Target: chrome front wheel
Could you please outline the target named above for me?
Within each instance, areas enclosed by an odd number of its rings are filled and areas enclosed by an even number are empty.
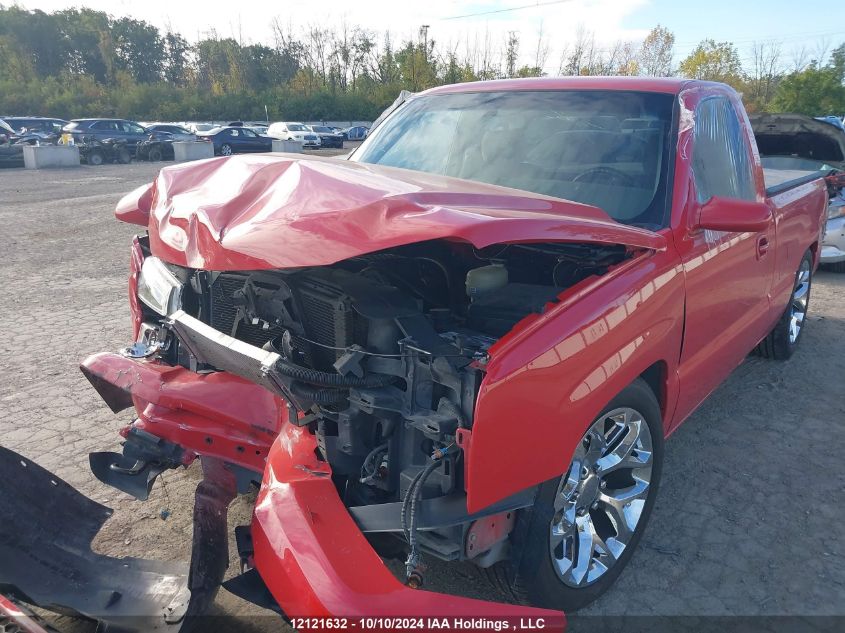
[[[651,487],[653,453],[651,432],[642,414],[631,407],[621,407],[609,411],[596,420],[579,443],[567,474],[561,479],[554,503],[555,513],[550,524],[549,548],[554,568],[563,584],[575,588],[584,587],[597,581],[615,565],[630,542],[640,522]]]
[[[654,389],[642,379],[637,379],[617,394],[578,440],[565,473],[541,484],[532,509],[519,515],[513,537],[516,552],[522,552],[515,563],[498,566],[492,575],[499,586],[519,601],[568,612],[582,608],[608,591],[631,558],[645,530],[657,496],[662,469],[664,446],[661,409]],[[547,446],[539,445],[538,451],[548,450]]]

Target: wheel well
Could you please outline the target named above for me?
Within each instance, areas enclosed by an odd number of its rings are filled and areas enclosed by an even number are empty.
[[[663,361],[657,361],[640,374],[639,378],[643,379],[652,391],[657,399],[660,406],[662,416],[665,421],[666,413],[666,394],[667,364]]]
[[[810,245],[808,250],[812,253],[812,266],[815,266],[818,262],[818,248],[819,244],[817,240]]]

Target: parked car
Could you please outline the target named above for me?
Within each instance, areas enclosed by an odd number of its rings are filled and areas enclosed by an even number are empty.
[[[311,131],[306,125],[296,122],[277,122],[271,124],[268,129],[268,136],[282,140],[294,140],[302,142],[304,147],[319,148],[321,143],[319,136]]]
[[[117,139],[124,140],[129,153],[134,156],[137,144],[147,138],[148,134],[145,128],[136,122],[123,119],[89,118],[87,119],[74,119],[63,128],[63,136],[69,135],[76,144],[82,142],[83,137],[91,138],[102,141],[108,139]]]
[[[61,133],[62,129],[68,122],[61,119],[46,117],[8,117],[3,119],[7,125],[13,129],[16,133],[20,134],[25,131],[28,132],[36,132],[52,136],[57,138]]]
[[[844,132],[845,132],[845,119],[838,117],[834,115],[830,115],[826,116],[820,117],[815,117],[816,120],[822,121],[830,124],[835,126]]]
[[[805,115],[784,113],[780,114],[755,114],[750,118],[764,166],[780,170],[782,177],[787,178],[802,174],[811,177],[820,170],[830,174],[845,172],[845,130],[826,119],[813,119]],[[845,272],[845,196],[835,184],[831,190],[832,196],[828,206],[827,219],[819,262],[835,272]]]
[[[189,142],[198,140],[196,134],[181,126],[175,124],[161,123],[153,123],[145,127],[148,133],[168,134],[171,141],[185,141]]]
[[[2,119],[0,119],[0,167],[19,167],[24,165],[23,154],[23,146],[16,143],[17,133]]]
[[[207,132],[201,132],[197,134],[198,139],[213,142],[215,154],[225,156],[239,153],[262,152],[272,151],[272,139],[258,134],[246,127],[220,127]]]
[[[262,136],[266,136],[268,131],[268,126],[262,125],[248,125],[247,128]]]
[[[364,140],[368,136],[369,128],[362,126],[355,126],[348,128],[345,132],[345,140],[356,141]]]
[[[83,373],[113,411],[135,408],[121,432],[122,453],[93,453],[88,460],[100,481],[145,500],[160,472],[201,460],[204,478],[196,492],[191,569],[168,575],[138,561],[108,566],[110,587],[133,586],[120,600],[141,600],[162,628],[185,612],[198,615],[211,602],[228,564],[226,508],[236,495],[259,486],[250,528],[237,528],[239,555],[251,567],[225,587],[290,617],[483,614],[487,618],[515,617],[561,631],[563,610],[582,607],[607,591],[633,555],[654,506],[664,460],[664,441],[756,346],[763,356],[786,360],[802,341],[828,194],[822,173],[768,185],[738,93],[723,84],[677,79],[589,77],[499,81],[440,87],[416,95],[387,117],[347,162],[311,157],[244,156],[165,168],[154,183],[135,190],[119,202],[115,215],[148,231],[133,240],[129,286],[133,344],[119,353],[99,353],[82,362]],[[39,511],[63,527],[45,539],[0,537],[57,579],[77,551],[66,547],[56,563],[52,538],[88,545],[110,512],[31,463],[18,455],[0,450],[1,481],[38,488],[39,495],[9,494],[6,516],[40,524]],[[417,590],[426,573],[423,557],[477,563],[523,604],[498,604]],[[3,576],[13,595],[40,595],[45,604],[90,604],[90,586],[44,581],[25,564]],[[404,584],[382,561],[406,553]],[[721,539],[717,558],[727,561],[743,542]],[[91,505],[98,509],[91,522],[59,519],[55,512],[82,517]],[[701,530],[721,530],[720,517],[708,517]],[[618,125],[595,127],[595,117],[612,117]],[[630,119],[651,121],[648,128],[625,126]]]
[[[189,131],[195,134],[202,132],[207,132],[220,126],[216,124],[210,123],[206,123],[192,122],[185,125]]]
[[[320,139],[320,144],[322,148],[343,148],[343,144],[344,140],[342,135],[336,133],[332,128],[325,126],[311,125],[313,126],[308,126],[310,130],[318,135]]]

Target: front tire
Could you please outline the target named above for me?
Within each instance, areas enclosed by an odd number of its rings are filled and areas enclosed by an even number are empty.
[[[790,358],[797,347],[805,328],[812,281],[812,264],[813,260],[811,251],[807,251],[802,259],[796,274],[790,301],[778,322],[772,330],[760,343],[757,348],[757,352],[763,357],[778,360],[785,360]]]
[[[637,379],[612,400],[584,435],[565,474],[541,485],[534,507],[520,513],[514,536],[514,551],[523,553],[518,560],[498,564],[490,576],[517,601],[545,608],[574,611],[594,601],[609,589],[630,559],[644,531],[654,504],[662,470],[664,440],[660,408],[653,392],[643,380]]]

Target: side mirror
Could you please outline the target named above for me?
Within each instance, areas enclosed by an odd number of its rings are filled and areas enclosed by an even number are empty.
[[[767,228],[772,220],[771,209],[764,203],[731,199],[714,196],[699,209],[699,216],[694,228],[731,232],[758,232]]]

